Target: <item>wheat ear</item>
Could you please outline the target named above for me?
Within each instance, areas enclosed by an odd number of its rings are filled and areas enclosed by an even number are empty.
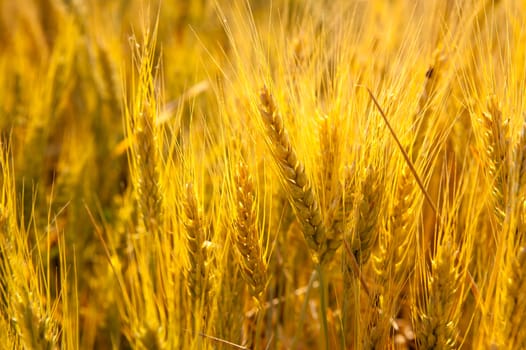
[[[353,253],[360,264],[365,264],[370,257],[372,249],[376,243],[379,235],[378,231],[379,215],[381,213],[382,201],[382,177],[377,169],[373,165],[364,169],[364,178],[360,191],[355,199],[355,208],[354,212],[356,221],[351,245]]]
[[[416,328],[417,332],[416,338],[420,349],[457,349],[458,329],[457,330],[459,314],[458,308],[460,285],[460,275],[456,261],[458,252],[453,248],[452,242],[447,241],[438,247],[437,255],[432,259],[431,270],[431,275],[426,277],[427,283],[427,298],[424,308],[419,311],[419,324]]]
[[[13,320],[27,348],[39,350],[53,350],[57,348],[59,337],[58,329],[55,321],[50,317],[45,315],[39,303],[35,301],[35,297],[30,291],[22,291],[23,295],[17,294],[14,301],[17,316]]]
[[[371,165],[363,170],[361,182],[350,180],[350,188],[354,188],[359,185],[357,192],[353,194],[352,225],[353,229],[345,234],[345,245],[350,248],[349,256],[345,255],[343,267],[344,294],[343,311],[343,329],[351,343],[353,348],[362,348],[371,342],[371,332],[366,329],[376,311],[368,301],[365,305],[360,297],[360,280],[361,276],[356,274],[355,270],[363,271],[360,267],[367,263],[379,235],[378,228],[382,197],[382,177],[375,166]],[[359,265],[354,269],[352,263]],[[372,317],[366,321],[364,317]]]
[[[352,188],[352,182],[349,177],[345,179],[345,183],[342,184],[339,179],[338,174],[341,158],[341,153],[342,144],[340,141],[338,128],[334,125],[329,124],[328,118],[324,118],[321,122],[319,133],[321,157],[320,176],[319,182],[323,185],[320,197],[321,206],[325,211],[325,221],[327,224],[327,236],[328,248],[331,256],[338,249],[342,241],[348,214],[350,213],[351,206],[350,202],[352,198],[351,192]]]
[[[508,198],[507,190],[509,178],[509,160],[510,154],[509,149],[510,141],[508,120],[504,120],[500,103],[495,95],[488,96],[487,107],[487,111],[482,113],[481,121],[483,132],[483,145],[486,156],[486,175],[493,185],[492,193],[496,202],[495,213],[500,226],[506,214],[505,209]]]
[[[526,236],[526,121],[522,126],[519,136],[518,142],[515,144],[514,151],[514,156],[516,164],[518,164],[517,179],[517,209],[517,215],[518,219],[517,228],[517,241],[522,242]]]
[[[507,309],[509,317],[508,321],[510,330],[508,338],[510,346],[522,349],[526,347],[526,324],[524,316],[526,312],[526,305],[520,300],[522,296],[526,295],[526,273],[525,269],[526,259],[526,247],[523,246],[519,248],[518,252],[511,266],[511,270],[506,285],[508,297],[507,305]]]
[[[187,248],[189,264],[186,270],[186,279],[188,292],[194,303],[204,298],[204,305],[206,305],[206,301],[209,290],[207,278],[208,260],[209,260],[207,255],[205,230],[201,211],[199,207],[196,194],[193,185],[190,183],[186,185],[186,196],[184,202],[184,210],[185,218],[184,225],[186,229]]]
[[[411,250],[413,235],[409,234],[412,231],[410,226],[413,221],[413,217],[415,208],[415,191],[416,185],[413,176],[405,163],[398,178],[396,189],[389,212],[389,217],[386,224],[386,231],[380,244],[379,253],[373,257],[373,264],[375,271],[378,276],[380,284],[385,285],[388,280],[403,281],[408,270],[407,262],[413,260]]]
[[[250,292],[253,297],[260,298],[265,289],[267,278],[267,267],[263,257],[261,243],[259,238],[256,217],[255,195],[252,180],[248,172],[248,167],[244,161],[240,161],[237,167],[235,177],[235,186],[237,217],[235,221],[236,232],[235,237],[235,245],[239,254],[242,275],[250,289]]]
[[[260,93],[260,113],[266,128],[268,139],[268,143],[271,149],[275,161],[278,166],[280,174],[283,178],[289,196],[289,200],[302,227],[303,233],[308,246],[313,254],[313,258],[316,263],[325,261],[327,250],[326,230],[323,222],[320,208],[314,192],[308,180],[303,163],[298,160],[296,153],[290,142],[288,134],[284,126],[282,118],[278,111],[272,96],[265,86]]]
[[[134,53],[134,61],[138,67],[138,75],[136,85],[132,91],[133,99],[127,102],[125,118],[127,136],[134,141],[130,153],[131,172],[134,185],[140,220],[140,228],[150,233],[154,234],[158,232],[162,218],[161,194],[159,170],[160,164],[160,156],[158,142],[159,130],[155,122],[158,112],[159,97],[155,87],[157,77],[152,74],[154,63],[155,65],[153,54],[155,42],[150,42],[136,49]]]
[[[371,337],[377,347],[385,346],[385,336],[392,324],[392,317],[397,314],[401,306],[400,298],[407,286],[407,281],[412,269],[411,263],[414,259],[414,231],[410,224],[414,222],[415,202],[415,191],[416,185],[413,176],[405,163],[398,177],[398,179],[385,229],[381,231],[381,237],[378,251],[372,257],[373,268],[376,275],[376,282],[379,287],[377,292],[378,306],[381,312],[376,320]]]
[[[163,327],[150,325],[146,325],[141,328],[139,332],[137,342],[141,344],[144,349],[153,350],[160,350],[167,349],[166,335]]]

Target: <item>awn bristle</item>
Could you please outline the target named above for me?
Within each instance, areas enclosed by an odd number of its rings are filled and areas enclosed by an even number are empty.
[[[433,55],[433,61],[425,75],[425,83],[418,102],[418,109],[415,115],[415,137],[414,154],[425,154],[424,143],[430,122],[431,114],[433,110],[432,106],[440,86],[442,76],[446,67],[447,61],[447,57],[442,49],[436,49]]]

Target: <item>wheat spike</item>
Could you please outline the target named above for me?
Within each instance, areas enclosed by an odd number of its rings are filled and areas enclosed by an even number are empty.
[[[331,255],[338,249],[341,244],[345,227],[345,223],[351,208],[350,202],[352,197],[351,190],[352,188],[351,173],[347,172],[344,185],[339,181],[338,174],[339,166],[341,158],[341,152],[342,144],[339,139],[338,128],[334,125],[330,125],[327,116],[321,122],[319,139],[321,155],[320,160],[321,164],[320,169],[320,183],[324,185],[320,195],[321,208],[323,208],[325,213],[325,220],[328,229],[327,231],[328,249]]]
[[[161,205],[157,166],[157,160],[153,134],[151,126],[145,126],[144,129],[139,129],[136,134],[137,138],[137,146],[136,146],[138,166],[140,170],[140,174],[137,184],[137,193],[139,214],[141,218],[142,223],[147,231],[154,234],[158,229],[160,224],[159,219],[161,215]]]
[[[138,85],[133,92],[133,100],[129,101],[126,110],[126,130],[129,138],[134,140],[131,151],[132,177],[135,189],[141,228],[147,232],[154,234],[158,232],[162,219],[162,214],[160,180],[160,155],[158,147],[159,130],[155,123],[158,112],[159,94],[155,87],[158,78],[152,73],[154,62],[153,52],[155,43],[147,43],[141,48],[137,48],[134,57],[138,67]]]
[[[518,165],[518,179],[519,193],[526,194],[526,122],[524,122],[520,132],[518,141],[515,146],[515,158]]]
[[[138,341],[141,345],[143,349],[154,350],[162,350],[167,348],[165,337],[166,337],[163,331],[163,327],[160,327],[149,325],[142,327],[138,333]]]
[[[412,263],[415,259],[414,235],[411,234],[415,208],[415,180],[408,167],[404,165],[398,178],[395,194],[392,198],[392,205],[389,209],[389,215],[384,229],[380,231],[379,249],[372,257],[373,268],[376,275],[376,281],[379,286],[377,292],[378,306],[381,312],[374,327],[373,341],[379,342],[377,346],[382,346],[391,323],[391,318],[400,310],[401,304],[400,298],[407,286],[407,278],[413,268]]]
[[[518,250],[517,254],[511,257],[511,262],[507,268],[506,277],[503,284],[503,293],[499,303],[502,306],[503,318],[497,329],[502,330],[502,339],[499,340],[512,348],[523,348],[526,344],[526,332],[523,330],[526,325],[523,315],[526,311],[526,307],[520,298],[526,293],[526,272],[523,270],[526,263],[526,247],[522,246]]]
[[[23,295],[17,294],[14,300],[17,316],[14,321],[26,347],[30,349],[43,350],[54,350],[57,348],[59,337],[56,323],[51,317],[47,316],[42,312],[41,307],[35,300],[31,292],[23,291]]]
[[[235,185],[237,212],[237,217],[235,221],[236,232],[235,237],[235,245],[240,257],[241,272],[246,282],[250,288],[250,292],[253,297],[259,298],[264,291],[267,280],[267,267],[263,258],[262,249],[259,238],[256,218],[255,195],[251,177],[248,172],[248,167],[244,161],[240,161],[237,167],[235,177]]]
[[[496,95],[490,95],[487,101],[487,111],[482,113],[481,119],[483,131],[483,145],[487,157],[486,164],[486,172],[488,179],[492,182],[493,186],[492,193],[496,203],[495,212],[500,224],[504,220],[506,208],[506,204],[508,200],[508,187],[510,163],[510,155],[509,148],[510,144],[509,127],[509,121],[504,119],[501,106]]]
[[[365,264],[370,257],[372,249],[375,245],[378,239],[378,230],[379,216],[381,212],[382,204],[382,180],[380,172],[372,165],[364,169],[364,178],[360,192],[356,194],[354,211],[355,221],[354,233],[351,245],[353,253],[360,264]]]
[[[407,262],[412,260],[412,249],[408,248],[412,245],[412,235],[407,234],[410,232],[414,213],[415,201],[415,195],[414,188],[416,187],[414,178],[406,165],[404,165],[398,179],[397,188],[392,201],[392,206],[389,211],[389,217],[386,224],[386,231],[380,245],[379,254],[373,257],[374,268],[379,278],[379,282],[383,284],[389,280],[403,281],[405,279],[403,275],[407,272]]]
[[[381,175],[374,166],[370,165],[362,171],[362,179],[358,191],[354,193],[352,214],[353,230],[345,234],[346,245],[349,244],[352,256],[345,256],[343,273],[344,277],[344,302],[343,307],[344,319],[343,326],[354,348],[369,347],[372,339],[370,330],[366,331],[362,323],[367,324],[373,322],[376,312],[369,301],[364,303],[360,296],[360,277],[352,267],[353,259],[357,262],[360,267],[366,264],[376,243],[379,236],[378,227],[382,203]],[[356,184],[349,186],[353,189]],[[360,268],[360,273],[364,270]]]
[[[296,153],[291,144],[281,116],[278,111],[272,96],[265,86],[260,93],[260,113],[266,128],[269,144],[274,158],[278,166],[280,173],[284,180],[291,204],[302,227],[304,236],[307,243],[313,254],[313,258],[315,262],[323,262],[328,258],[324,255],[328,252],[327,246],[326,231],[318,201],[306,175],[303,163],[297,159]]]
[[[517,240],[521,243],[526,235],[526,123],[523,123],[522,128],[520,132],[518,141],[515,145],[514,150],[514,156],[515,162],[518,166],[517,175],[517,216],[518,220],[517,227]]]
[[[207,285],[207,274],[208,260],[206,246],[205,228],[202,219],[202,214],[199,208],[195,191],[193,185],[190,183],[186,185],[186,196],[184,202],[184,208],[185,220],[184,225],[186,229],[187,247],[189,262],[186,272],[187,289],[194,303],[202,298],[206,299],[209,289]]]
[[[513,275],[507,282],[513,285],[514,288],[510,288],[510,295],[512,298],[514,306],[510,309],[513,310],[511,321],[511,330],[512,328],[511,337],[512,343],[518,348],[522,348],[526,347],[526,325],[524,317],[522,317],[526,311],[526,306],[520,299],[526,292],[526,273],[525,269],[526,259],[526,248],[524,246],[520,248],[513,266]]]
[[[456,265],[457,253],[450,242],[446,242],[440,247],[431,264],[431,274],[427,278],[427,296],[424,309],[420,311],[419,315],[420,324],[417,328],[417,339],[421,349],[456,349],[457,345],[458,331],[457,327],[459,314],[457,309],[458,297],[460,282],[460,274]]]

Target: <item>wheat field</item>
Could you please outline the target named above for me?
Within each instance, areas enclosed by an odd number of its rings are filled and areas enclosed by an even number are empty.
[[[163,0],[0,0],[0,349],[526,349],[526,2],[519,0]]]

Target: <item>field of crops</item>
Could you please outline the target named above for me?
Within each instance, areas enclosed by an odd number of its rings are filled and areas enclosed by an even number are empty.
[[[510,0],[21,0],[0,0],[0,349],[526,349],[526,2]]]

